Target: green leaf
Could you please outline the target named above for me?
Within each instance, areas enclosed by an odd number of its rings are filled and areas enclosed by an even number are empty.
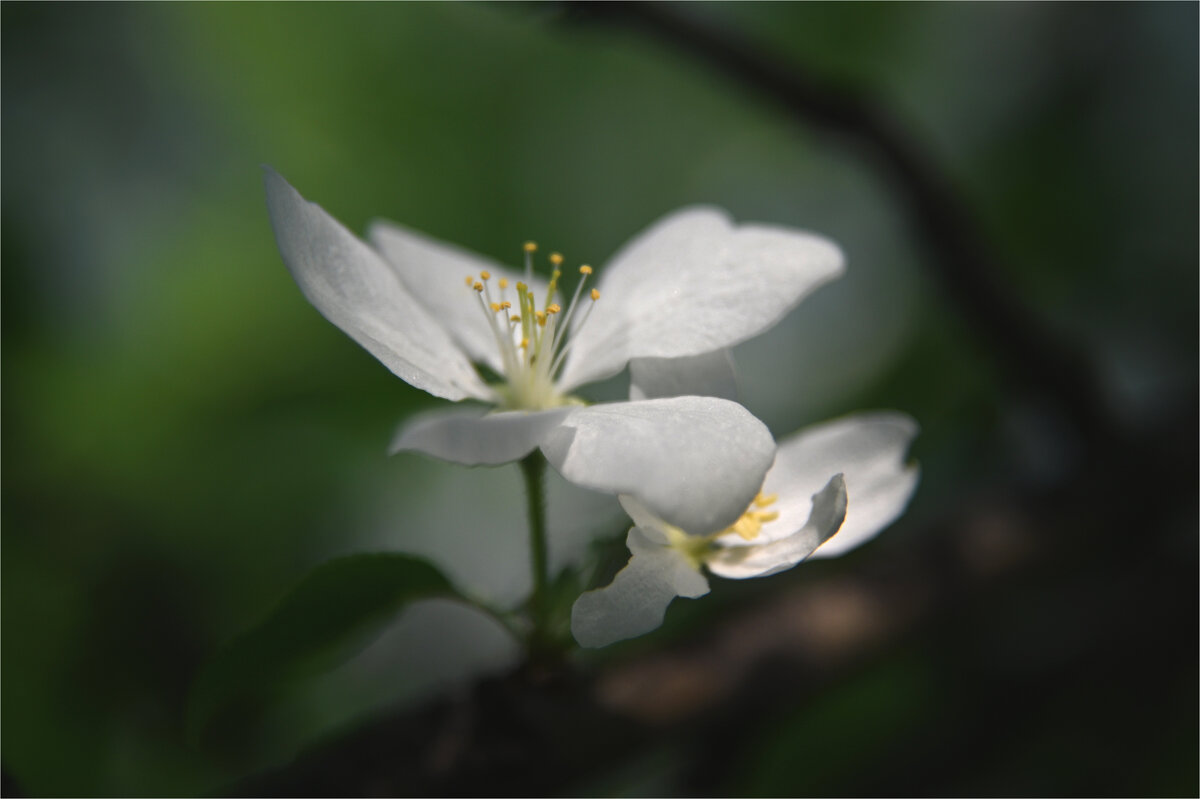
[[[378,553],[342,557],[323,564],[306,576],[262,623],[232,640],[205,665],[191,689],[188,723],[189,738],[198,743],[215,716],[233,706],[248,715],[289,683],[324,672],[348,660],[372,642],[403,607],[414,601],[437,598],[464,598],[436,568],[422,559],[395,553]]]

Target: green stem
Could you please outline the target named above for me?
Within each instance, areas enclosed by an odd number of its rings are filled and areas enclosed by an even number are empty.
[[[544,477],[546,462],[540,451],[536,450],[519,462],[525,480],[530,533],[531,561],[533,581],[533,591],[531,599],[531,618],[533,626],[530,642],[533,646],[547,633],[548,613],[548,570],[544,491]]]

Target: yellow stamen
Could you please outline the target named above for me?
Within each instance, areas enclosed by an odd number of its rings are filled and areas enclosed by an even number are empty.
[[[732,527],[733,531],[746,540],[751,540],[757,536],[761,529],[761,523],[747,514],[742,516]]]
[[[562,274],[560,270],[556,269],[552,271],[551,278],[547,287],[546,298],[544,302],[548,306],[556,294],[558,285],[558,281]]]
[[[596,289],[592,289],[590,293],[590,297],[594,302],[600,298],[600,292]]]
[[[760,492],[754,499],[750,506],[734,524],[712,537],[715,537],[730,533],[735,533],[747,541],[753,540],[761,531],[763,524],[776,520],[780,515],[778,511],[766,511],[754,509],[769,506],[778,500],[778,494],[765,495]]]
[[[501,395],[503,407],[511,409],[534,409],[554,407],[569,400],[556,386],[556,374],[572,344],[568,338],[586,322],[595,303],[590,303],[581,319],[572,317],[585,291],[591,289],[587,282],[594,270],[589,264],[578,265],[580,279],[576,281],[569,299],[560,299],[559,291],[563,273],[564,256],[556,251],[547,254],[551,273],[545,289],[545,298],[535,297],[530,285],[533,281],[533,253],[541,251],[535,241],[528,241],[523,244],[525,273],[523,278],[507,277],[484,270],[467,277],[466,284],[480,294],[484,312],[494,314],[487,319],[503,362],[500,372],[505,382]],[[494,295],[490,279],[497,277],[498,288]],[[508,288],[515,288],[515,296],[510,302],[507,296]],[[590,290],[590,296],[594,302],[599,296],[598,290]]]

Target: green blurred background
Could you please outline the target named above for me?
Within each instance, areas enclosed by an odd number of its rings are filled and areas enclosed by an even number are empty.
[[[1014,396],[932,276],[895,199],[856,147],[812,129],[651,37],[617,23],[596,24],[556,5],[380,4],[3,4],[3,756],[7,794],[109,795],[210,793],[382,708],[416,701],[447,681],[505,669],[516,652],[488,621],[441,605],[410,614],[354,664],[290,697],[287,723],[241,758],[218,757],[186,745],[182,722],[190,679],[222,642],[260,618],[311,567],[336,554],[385,548],[435,556],[457,580],[502,603],[520,597],[528,581],[519,479],[514,469],[462,470],[384,451],[398,421],[435,401],[396,379],[308,306],[281,264],[265,210],[259,164],[270,164],[354,231],[382,216],[513,264],[526,238],[596,265],[657,216],[691,202],[719,203],[739,218],[810,228],[836,239],[848,254],[848,277],[814,295],[773,332],[737,349],[745,404],[777,434],[863,407],[900,408],[921,421],[922,484],[908,516],[876,542],[843,560],[804,567],[826,578],[901,556],[930,524],[1003,487],[1049,484],[1073,467],[1070,449],[1044,434],[1037,406]],[[674,7],[673,11],[731,29],[835,85],[866,90],[890,108],[944,166],[1008,270],[1002,277],[1040,314],[1087,351],[1129,430],[1179,412],[1193,417],[1197,374],[1197,6],[1193,4],[741,4]],[[914,635],[761,732],[762,745],[717,790],[732,794],[851,793],[874,758],[958,700],[931,664],[963,642]],[[1187,690],[1145,720],[1150,749],[1115,792],[1196,793],[1195,624],[1183,624],[1193,655],[1166,675]],[[982,792],[1070,793],[1093,785],[1078,773],[1090,756],[1051,737],[983,761],[985,773],[949,785]],[[609,500],[551,484],[554,562],[578,561],[595,529],[611,534],[620,521]],[[595,791],[674,793],[669,746]],[[685,634],[727,605],[757,601],[770,586],[718,588],[708,605],[677,609],[661,640]],[[1167,530],[1141,531],[1195,567],[1195,502]],[[1032,606],[1000,605],[979,627],[1039,612]],[[813,764],[789,765],[809,740],[862,759],[815,751]]]

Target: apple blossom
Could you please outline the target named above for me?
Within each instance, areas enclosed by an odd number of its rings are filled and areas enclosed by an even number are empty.
[[[710,589],[701,567],[718,576],[735,579],[766,576],[791,568],[808,557],[838,555],[872,538],[902,513],[917,483],[918,468],[904,463],[905,454],[918,429],[914,421],[899,413],[883,412],[855,415],[802,430],[782,442],[758,493],[736,520],[725,526],[714,523],[683,526],[668,520],[681,514],[652,489],[635,486],[614,471],[592,461],[582,461],[583,477],[594,486],[622,491],[618,499],[635,522],[626,539],[632,558],[607,587],[585,593],[574,603],[571,631],[584,647],[598,647],[648,632],[661,625],[668,605],[677,596],[697,599]],[[691,514],[698,520],[706,515],[698,509]],[[694,501],[705,504],[709,497],[693,497]]]
[[[582,266],[572,299],[564,305],[558,300],[563,258],[552,254],[553,275],[547,282],[533,274],[531,259],[537,245],[526,244],[523,275],[461,249],[389,223],[374,223],[368,246],[317,205],[307,201],[275,171],[265,167],[265,185],[272,224],[283,260],[306,296],[320,312],[409,384],[447,400],[478,400],[486,405],[436,410],[410,421],[394,439],[392,450],[415,450],[464,465],[497,464],[517,460],[550,441],[563,459],[570,453],[564,437],[598,419],[632,444],[631,429],[649,439],[639,443],[662,454],[681,443],[664,432],[679,408],[670,404],[614,403],[568,426],[582,402],[572,394],[580,385],[617,374],[629,363],[634,373],[668,371],[672,359],[680,359],[686,378],[659,381],[635,399],[687,394],[729,395],[726,349],[767,329],[810,292],[842,272],[842,254],[834,243],[809,233],[761,225],[734,225],[723,211],[692,207],[668,215],[624,246],[590,286],[591,266]],[[740,406],[715,400],[687,405],[695,431],[715,427],[733,430],[742,424],[763,471],[769,463],[769,434]],[[479,375],[478,364],[500,379],[490,384]]]

